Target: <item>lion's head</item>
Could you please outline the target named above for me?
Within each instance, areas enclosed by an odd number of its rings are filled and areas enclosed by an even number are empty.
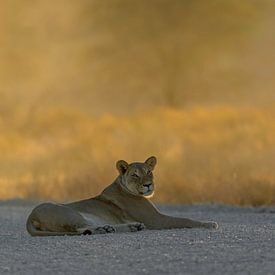
[[[151,197],[154,192],[153,174],[152,172],[157,162],[157,158],[153,156],[148,158],[144,163],[136,162],[129,164],[123,160],[119,160],[116,165],[121,177],[121,184],[125,191],[131,194],[136,196],[140,196]]]

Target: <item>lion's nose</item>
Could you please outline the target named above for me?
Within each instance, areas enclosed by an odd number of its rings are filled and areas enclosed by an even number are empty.
[[[144,187],[148,187],[148,189],[151,185],[151,183],[147,183],[149,184],[143,184]]]
[[[153,184],[151,183],[150,183],[143,184],[143,187],[147,187],[147,190],[151,191],[155,188],[153,188]]]

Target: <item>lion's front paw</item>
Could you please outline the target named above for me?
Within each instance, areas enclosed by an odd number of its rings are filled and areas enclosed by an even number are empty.
[[[130,231],[133,232],[140,231],[145,229],[145,225],[142,223],[133,223],[129,225]]]
[[[206,222],[205,224],[205,228],[212,229],[218,229],[218,224],[215,222]]]
[[[93,232],[89,229],[86,229],[85,232],[84,230],[82,234],[85,235],[91,235],[92,233]]]
[[[111,233],[115,233],[116,231],[114,227],[110,225],[104,225],[106,226],[98,227],[96,228],[95,231],[96,234],[100,234]]]

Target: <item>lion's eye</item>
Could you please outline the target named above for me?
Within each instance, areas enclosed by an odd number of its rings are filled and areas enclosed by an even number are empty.
[[[135,178],[139,178],[140,177],[136,174],[132,174],[131,176]]]

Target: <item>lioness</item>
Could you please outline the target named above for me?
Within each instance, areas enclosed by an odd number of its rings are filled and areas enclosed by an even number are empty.
[[[154,191],[153,174],[152,172],[157,162],[156,158],[152,156],[143,163],[137,162],[129,164],[123,160],[118,161],[116,165],[119,175],[112,184],[105,189],[101,194],[93,198],[88,199],[66,204],[62,204],[44,203],[34,208],[29,217],[26,224],[27,230],[32,236],[76,235],[118,232],[131,232],[141,230],[145,228],[150,229],[195,228],[216,228],[219,226],[214,222],[202,222],[184,218],[173,217],[162,214],[156,208],[146,197],[152,196]]]

